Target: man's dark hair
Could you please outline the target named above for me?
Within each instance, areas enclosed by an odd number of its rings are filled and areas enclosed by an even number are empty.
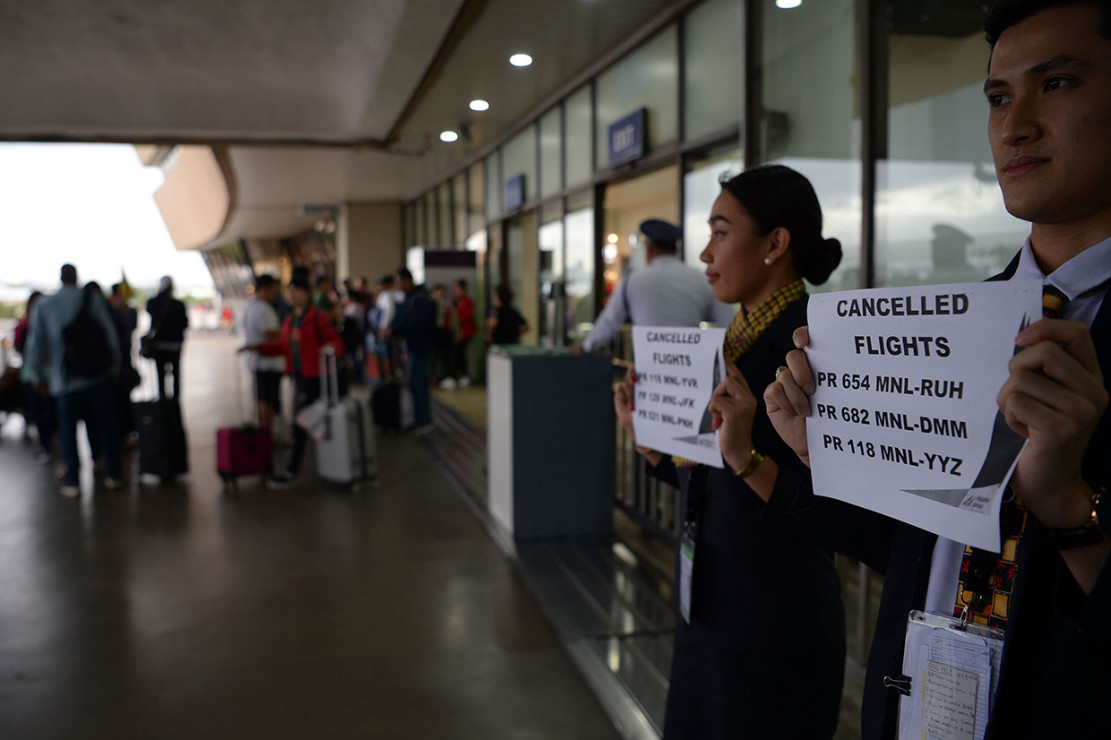
[[[123,293],[124,283],[122,282],[118,282],[111,285],[111,295],[120,295]]]
[[[406,268],[402,268],[398,271],[397,276],[399,280],[406,280],[413,283],[413,276],[410,270]]]
[[[315,279],[315,284],[318,288],[326,284],[330,285],[334,284],[332,280],[328,275],[320,275]]]
[[[1106,38],[1111,39],[1111,0],[1003,0],[992,7],[985,22],[985,37],[992,49],[1004,31],[1045,10],[1076,5],[1095,5],[1101,10],[1100,34]]]
[[[468,288],[468,282],[464,279],[460,279],[456,281],[456,285],[461,288],[465,293]]]
[[[388,273],[379,278],[379,285],[384,286],[393,283],[395,277],[392,273]]]
[[[274,276],[269,274],[263,274],[256,277],[255,286],[256,290],[265,289],[276,284],[278,282]]]
[[[74,265],[66,263],[60,268],[60,280],[63,285],[74,286],[77,284],[77,271]]]
[[[513,303],[514,296],[513,292],[507,285],[502,284],[497,286],[496,290],[496,294],[502,306],[508,306]]]

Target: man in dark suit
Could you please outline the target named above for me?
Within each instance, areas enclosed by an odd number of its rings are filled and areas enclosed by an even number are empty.
[[[159,397],[163,400],[167,399],[166,384],[166,370],[170,370],[173,385],[172,400],[180,405],[181,376],[180,363],[185,331],[188,327],[188,319],[184,303],[173,297],[173,282],[171,276],[164,276],[161,280],[158,294],[147,301],[147,311],[151,318],[151,330],[147,340],[151,347],[149,355],[155,362],[158,382]]]
[[[1007,210],[1032,224],[1030,238],[999,279],[1036,278],[1061,300],[1055,316],[1031,325],[1015,339],[1019,347],[997,401],[1009,429],[1028,440],[1010,484],[1028,515],[1016,550],[1013,591],[1006,614],[1002,661],[985,737],[992,738],[1111,738],[1111,572],[1107,534],[1111,500],[1106,493],[1111,477],[1111,424],[1107,410],[1111,372],[1111,306],[1106,298],[1111,277],[1111,3],[1106,0],[1011,0],[995,7],[986,27],[992,50],[985,90],[989,107],[989,138]],[[897,737],[899,694],[908,677],[901,676],[907,619],[910,609],[952,611],[957,603],[963,545],[840,502],[813,497],[809,477],[792,483],[783,477],[769,499],[769,507],[788,507],[820,528],[838,549],[882,571],[886,578],[866,676],[862,735],[870,740]],[[781,436],[808,463],[804,424],[815,382],[803,350],[788,355],[788,367],[765,392],[769,416]],[[807,346],[806,328],[796,331],[796,347]]]

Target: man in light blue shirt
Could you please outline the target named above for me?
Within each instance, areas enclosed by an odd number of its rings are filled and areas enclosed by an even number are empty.
[[[103,372],[88,377],[71,372],[72,360],[67,362],[67,350],[64,331],[77,317],[85,302],[85,292],[78,288],[76,268],[67,264],[61,268],[62,287],[56,294],[42,299],[34,312],[30,345],[26,359],[35,376],[44,377],[43,371],[49,361],[50,394],[57,398],[60,417],[60,445],[65,467],[61,492],[67,497],[79,496],[79,461],[76,433],[78,420],[84,420],[92,436],[99,438],[106,468],[105,488],[112,491],[122,486],[121,453],[111,386],[112,376],[120,364],[120,352],[115,330],[103,295],[93,296],[88,302],[88,311],[92,318],[103,327],[103,336],[110,361]]]
[[[676,257],[677,243],[682,234],[679,227],[662,220],[650,219],[639,226],[646,239],[647,267],[631,274],[616,287],[581,346],[584,351],[590,351],[603,345],[615,335],[626,321],[642,326],[695,326],[704,321],[727,326],[736,313],[736,309],[717,300],[702,271],[684,264]]]

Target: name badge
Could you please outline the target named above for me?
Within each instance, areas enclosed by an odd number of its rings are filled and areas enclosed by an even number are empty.
[[[903,663],[903,677],[885,677],[885,684],[899,689],[901,693],[899,712],[899,738],[919,740],[949,739],[954,740],[975,740],[984,737],[997,685],[1003,648],[1003,632],[999,630],[969,623],[941,614],[913,611],[909,615]]]

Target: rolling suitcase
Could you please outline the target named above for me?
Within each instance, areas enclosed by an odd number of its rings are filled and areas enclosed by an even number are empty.
[[[335,354],[327,350],[321,358],[321,394],[327,404],[325,419],[325,435],[316,442],[318,477],[329,482],[343,484],[354,484],[364,481],[377,482],[378,475],[373,416],[369,403],[364,399],[349,396],[345,398],[340,398]]]
[[[402,428],[401,415],[401,386],[398,381],[391,379],[383,382],[374,388],[372,395],[373,413],[376,424],[391,432],[400,432]]]
[[[164,485],[171,484],[176,477],[189,471],[187,435],[184,426],[181,408],[176,397],[159,398],[158,385],[162,380],[154,373],[147,373],[144,383],[144,390],[149,389],[149,400],[132,403],[135,424],[139,437],[139,477],[156,477]],[[150,382],[153,378],[153,388]]]
[[[397,380],[389,379],[376,386],[372,394],[373,415],[376,424],[385,430],[394,433],[399,433],[414,425],[414,417],[412,393],[409,388]]]
[[[265,476],[270,473],[272,457],[272,441],[270,431],[248,422],[238,426],[217,429],[217,471],[225,485],[235,489],[240,476],[258,475]],[[240,411],[243,419],[245,416],[241,391],[240,396]],[[237,362],[241,373],[242,363]],[[257,399],[257,393],[250,394]]]
[[[175,399],[155,400],[134,403],[134,409],[139,437],[139,474],[157,477],[164,484],[170,484],[176,476],[189,472],[187,438],[183,424],[180,407]]]

